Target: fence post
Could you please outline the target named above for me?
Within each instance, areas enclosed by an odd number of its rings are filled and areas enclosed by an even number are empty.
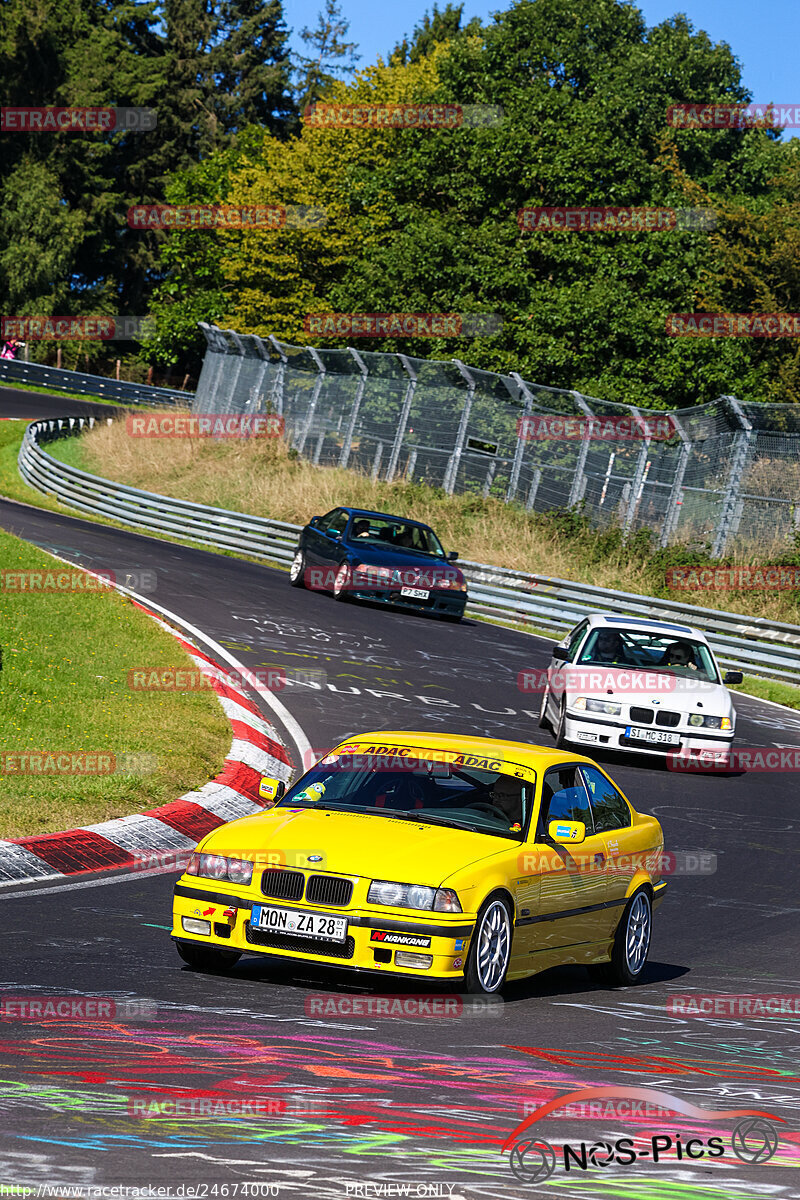
[[[398,426],[392,447],[386,473],[386,482],[391,482],[395,473],[408,420],[417,384],[417,374],[407,357],[401,353],[397,355],[409,378],[399,418]]]
[[[748,462],[751,445],[754,435],[753,426],[746,417],[737,399],[731,395],[720,397],[728,402],[729,407],[740,424],[740,429],[734,434],[734,448],[723,501],[711,552],[712,557],[718,558],[724,556],[728,544],[737,534],[744,503],[738,499],[743,476]]]
[[[283,416],[284,408],[285,372],[288,359],[285,353],[275,337],[270,335],[268,340],[279,357],[279,362],[272,385],[268,403],[272,404],[277,415]]]
[[[207,412],[214,411],[213,407],[228,352],[228,343],[217,326],[210,326],[200,321],[200,326],[206,338],[207,349],[192,407],[194,412]]]
[[[376,446],[373,462],[371,477],[373,482],[377,481],[380,469],[381,460],[383,452],[383,442],[379,441]]]
[[[443,487],[445,492],[452,495],[454,491],[459,466],[465,441],[473,399],[476,388],[476,382],[467,367],[459,360],[452,360],[467,384],[467,391],[456,437],[456,441],[446,469]]]
[[[581,447],[579,452],[567,505],[569,509],[578,504],[583,497],[586,489],[585,468],[594,427],[594,414],[585,401],[581,394],[573,391],[571,394],[576,405],[583,413],[587,419],[581,441]]]
[[[246,356],[246,348],[241,336],[233,330],[226,330],[225,333],[230,341],[237,347],[235,352],[237,361],[231,372],[230,380],[226,381],[224,407],[220,411],[227,413],[236,411],[234,404],[234,399],[239,379]]]
[[[508,488],[506,495],[506,502],[513,500],[516,494],[524,453],[525,440],[523,436],[524,424],[518,426],[517,439]],[[516,372],[511,372],[510,377],[516,384],[524,398],[522,418],[529,416],[532,410],[533,402],[533,397],[520,375]]]
[[[358,383],[355,397],[344,438],[339,464],[342,469],[347,467],[351,450],[352,441],[369,373],[367,367],[358,351],[351,347],[348,347],[349,352],[353,357],[358,367],[361,376]]]
[[[626,537],[632,528],[642,491],[648,465],[648,459],[651,437],[650,433],[646,432],[637,461],[637,465],[631,483],[623,526],[623,537]],[[635,416],[643,421],[640,411],[636,408],[632,408]]]
[[[669,497],[667,510],[660,540],[660,544],[662,548],[666,547],[677,529],[679,523],[681,506],[683,502],[683,484],[691,453],[692,444],[679,421],[674,414],[670,413],[670,419],[682,440]]]
[[[302,455],[306,442],[312,426],[320,393],[325,379],[326,371],[317,351],[311,347],[306,347],[318,369],[318,375],[315,381],[311,399],[303,429],[295,448]]]
[[[526,510],[531,511],[534,506],[542,475],[541,469],[537,467],[534,471],[526,502]]]

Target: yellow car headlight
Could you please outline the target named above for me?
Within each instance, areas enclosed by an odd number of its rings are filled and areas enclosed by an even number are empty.
[[[452,889],[441,888],[437,889],[424,885],[415,885],[375,879],[370,885],[368,893],[368,902],[391,907],[405,907],[421,910],[447,912],[462,912],[457,895]]]

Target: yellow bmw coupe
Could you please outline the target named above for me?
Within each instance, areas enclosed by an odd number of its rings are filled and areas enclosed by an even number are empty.
[[[587,757],[515,742],[419,732],[374,732],[352,737],[321,760],[287,791],[278,780],[262,780],[266,811],[225,824],[202,840],[175,888],[172,936],[183,961],[200,970],[227,970],[244,954],[457,984],[469,992],[495,994],[505,983],[565,962],[601,966],[610,983],[633,984],[644,970],[650,944],[653,912],[663,899],[663,834],[656,818],[638,813],[604,771]]]

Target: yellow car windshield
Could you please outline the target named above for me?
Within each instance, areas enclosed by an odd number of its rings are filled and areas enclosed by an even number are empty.
[[[353,754],[331,757],[311,770],[279,801],[280,808],[313,807],[330,810],[353,811],[443,825],[519,840],[524,838],[533,803],[534,783],[503,772],[418,760],[375,764],[370,755]]]

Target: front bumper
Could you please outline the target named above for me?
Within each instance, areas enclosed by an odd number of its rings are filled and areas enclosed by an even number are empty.
[[[401,596],[399,590],[363,589],[355,588],[347,591],[350,598],[426,613],[441,615],[462,616],[465,610],[467,601],[466,592],[432,591],[427,601]]]
[[[227,890],[223,893],[213,885],[207,888],[195,877],[184,876],[175,886],[171,937],[178,941],[272,958],[423,979],[448,980],[462,978],[475,914],[421,912],[400,917],[397,912],[383,913],[378,908],[356,907],[344,909],[275,900],[250,892],[238,896]],[[252,904],[318,912],[347,919],[347,937],[343,943],[306,938],[254,929],[249,925]],[[431,966],[401,966],[395,961],[397,952],[431,956]],[[211,932],[207,935],[194,935],[183,928],[182,917],[208,920]],[[376,932],[382,935],[380,940],[373,939]]]
[[[712,755],[721,766],[729,759],[736,730],[726,734],[719,731],[711,731],[706,734],[683,728],[664,728],[662,732],[675,734],[679,740],[677,744],[651,743],[626,738],[625,733],[630,721],[572,712],[568,710],[566,715],[565,738],[574,745],[665,757],[671,754],[693,757]]]

